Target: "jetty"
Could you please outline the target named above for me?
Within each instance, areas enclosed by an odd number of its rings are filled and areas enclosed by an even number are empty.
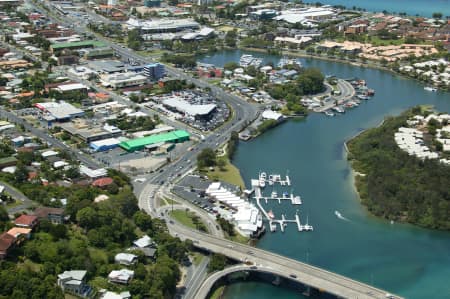
[[[262,189],[265,188],[267,182],[271,185],[278,183],[282,186],[290,186],[291,182],[289,177],[287,174],[285,179],[283,180],[280,175],[268,175],[264,172],[259,174],[258,179],[252,179],[251,184],[253,189],[246,194],[250,194],[254,193],[254,198],[259,209],[265,218],[269,223],[269,228],[271,232],[275,232],[278,225],[283,233],[288,223],[295,223],[299,232],[308,231],[313,231],[313,227],[306,222],[306,224],[301,223],[299,214],[297,209],[294,219],[286,219],[285,214],[281,214],[281,219],[276,219],[276,218],[272,211],[268,213],[261,204],[261,200],[264,200],[267,205],[269,200],[276,200],[280,205],[283,200],[289,200],[292,205],[301,205],[302,201],[300,196],[296,196],[292,193],[283,192],[281,196],[278,196],[278,192],[272,191],[271,196],[263,196]]]

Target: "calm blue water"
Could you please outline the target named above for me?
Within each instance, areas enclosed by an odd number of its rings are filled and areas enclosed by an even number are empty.
[[[374,0],[324,0],[320,2],[324,4],[337,5],[343,5],[351,9],[353,6],[365,9],[368,11],[379,12],[386,10],[391,13],[398,13],[405,12],[409,15],[419,15],[429,17],[431,17],[434,12],[441,12],[445,19],[445,16],[450,16],[450,0]],[[306,0],[305,3],[315,3],[318,1],[311,0]]]
[[[450,94],[439,92],[435,93],[425,92],[422,84],[379,70],[359,68],[344,64],[301,58],[303,65],[319,67],[325,74],[334,74],[340,77],[363,77],[371,88],[376,89],[376,95],[370,100],[341,116],[328,118],[320,114],[312,114],[305,120],[290,121],[249,142],[240,143],[234,162],[239,168],[247,184],[261,171],[284,173],[288,169],[293,182],[294,193],[301,195],[304,203],[300,208],[300,215],[304,221],[307,216],[315,231],[311,233],[298,233],[294,226],[288,226],[286,232],[267,233],[257,245],[262,248],[322,267],[358,280],[380,287],[409,298],[450,298],[450,233],[427,230],[396,223],[392,225],[369,215],[360,204],[354,189],[349,165],[344,157],[343,142],[361,130],[373,127],[380,123],[385,116],[398,114],[409,107],[419,104],[431,104],[441,111],[450,111]],[[299,294],[266,284],[253,282],[235,284],[229,287],[225,299],[302,298]],[[230,51],[203,58],[202,61],[219,65],[231,60],[238,61],[241,51]],[[279,217],[282,212],[292,219],[295,211],[288,203],[280,205],[274,203],[266,205]],[[264,56],[265,61],[277,62],[278,57],[252,53],[257,56]],[[350,221],[339,220],[333,213],[338,211]]]

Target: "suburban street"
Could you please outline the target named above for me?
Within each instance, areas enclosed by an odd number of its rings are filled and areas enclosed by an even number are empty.
[[[4,186],[4,191],[2,192],[5,192],[11,196],[11,197],[17,201],[21,202],[21,204],[8,208],[7,206],[7,210],[9,214],[14,214],[23,210],[31,207],[33,203],[33,201],[32,201],[21,192],[7,183],[0,181],[0,186]]]
[[[339,297],[348,298],[386,298],[385,291],[345,277],[274,253],[228,240],[223,237],[223,232],[214,225],[210,226],[210,216],[199,208],[180,201],[180,205],[174,205],[173,208],[185,209],[188,207],[196,212],[210,229],[210,234],[203,233],[186,227],[170,218],[168,213],[173,207],[168,205],[158,207],[158,197],[172,197],[169,191],[172,181],[180,175],[184,175],[196,166],[196,158],[199,152],[207,147],[215,149],[227,141],[232,131],[239,131],[258,116],[261,106],[247,102],[235,95],[228,93],[219,87],[202,80],[193,78],[181,70],[166,65],[166,72],[169,76],[179,78],[202,88],[208,88],[213,95],[229,104],[233,111],[231,119],[199,142],[191,151],[186,151],[182,156],[163,167],[157,172],[142,176],[145,180],[140,187],[135,183],[135,192],[138,199],[139,206],[152,216],[164,219],[171,234],[183,240],[191,239],[195,247],[212,252],[222,254],[236,261],[249,264],[264,271],[303,283],[314,288],[322,290]],[[184,298],[205,298],[216,278],[211,276],[203,284],[206,274],[207,258],[188,280]],[[69,150],[76,155],[80,161],[90,167],[99,166],[83,155],[78,153],[61,142],[41,130],[35,128],[14,114],[6,111],[1,111],[0,116],[4,116],[14,123],[22,125],[38,137],[57,147]],[[130,59],[144,63],[151,63],[149,59],[96,34],[96,38],[112,48],[126,60]],[[63,25],[68,26],[75,24],[77,20],[67,16],[63,19],[56,17],[57,21]],[[85,27],[80,25],[74,28],[79,34],[94,34]],[[236,268],[237,270],[248,269],[241,265]],[[45,13],[51,17],[55,17],[54,13]],[[347,96],[347,90],[341,96]]]
[[[87,166],[91,168],[97,168],[101,166],[90,158],[78,150],[65,144],[58,139],[50,135],[46,130],[37,128],[33,126],[23,119],[15,114],[11,112],[6,111],[3,107],[0,106],[0,117],[4,118],[8,121],[20,126],[21,124],[27,130],[37,137],[46,142],[50,146],[51,146],[65,150],[69,152],[74,156],[82,163]]]

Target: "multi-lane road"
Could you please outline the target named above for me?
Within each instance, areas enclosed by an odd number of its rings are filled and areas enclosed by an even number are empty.
[[[196,247],[223,254],[238,261],[247,261],[265,270],[281,276],[289,275],[290,279],[297,280],[315,288],[320,289],[340,297],[347,298],[386,298],[386,292],[370,286],[324,270],[266,251],[227,240],[223,238],[198,232],[185,227],[174,221],[168,221],[169,232],[183,239],[192,239]],[[154,200],[156,193],[164,191],[160,188],[169,184],[168,178],[175,177],[179,173],[193,167],[196,155],[203,149],[207,147],[216,147],[226,141],[233,130],[238,131],[253,119],[257,117],[259,107],[248,103],[236,96],[225,92],[219,87],[191,77],[180,70],[166,66],[167,74],[193,83],[202,88],[208,87],[214,95],[228,103],[232,108],[234,113],[231,120],[226,123],[195,146],[194,150],[186,152],[182,157],[164,167],[161,171],[154,174],[148,175],[145,188],[140,188],[139,205],[152,215],[157,217],[161,212]],[[150,62],[147,57],[142,56],[129,49],[115,44],[97,34],[98,39],[115,49],[123,58],[136,60],[146,63]],[[203,288],[197,284],[190,292],[194,298],[202,298],[207,295],[197,291]],[[58,22],[64,25],[71,25],[75,20],[68,18],[64,19],[58,18]],[[73,28],[80,33],[92,33],[84,26]],[[49,136],[42,136],[44,140],[48,140]],[[39,138],[42,132],[36,132]],[[56,143],[60,141],[51,140]]]
[[[176,234],[183,239],[189,239],[194,240],[194,246],[214,252],[222,254],[234,260],[248,263],[257,268],[248,270],[256,270],[260,267],[262,272],[267,272],[293,280],[314,288],[334,295],[341,298],[373,298],[383,299],[390,298],[402,298],[390,294],[385,291],[331,272],[267,251],[227,240],[193,230],[180,225],[173,221],[168,224],[169,230],[172,234]],[[199,287],[194,298],[203,299],[209,292],[208,288],[212,286],[211,280],[207,280],[203,285]]]

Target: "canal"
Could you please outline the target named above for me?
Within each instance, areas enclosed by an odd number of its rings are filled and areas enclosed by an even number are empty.
[[[365,79],[369,87],[375,89],[376,95],[356,108],[336,117],[327,117],[321,114],[311,114],[307,119],[289,121],[251,141],[240,143],[233,162],[239,168],[248,187],[252,177],[256,177],[259,171],[284,173],[289,170],[294,193],[302,196],[303,204],[299,210],[302,220],[308,218],[310,224],[314,226],[314,233],[299,233],[294,226],[288,226],[286,232],[267,233],[256,246],[327,269],[390,291],[408,298],[450,298],[450,253],[450,233],[422,229],[410,225],[388,222],[369,215],[361,204],[353,186],[353,177],[343,149],[344,142],[362,130],[376,126],[388,115],[397,115],[409,107],[421,104],[429,104],[443,112],[450,112],[450,93],[424,91],[421,83],[380,70],[355,67],[347,64],[311,59],[300,59],[305,67],[318,67],[326,74],[332,74],[342,78],[357,77]],[[232,284],[225,293],[225,299],[303,298],[300,294],[264,283],[251,282]],[[238,61],[242,51],[237,50],[222,52],[199,58],[203,62],[212,63],[220,66],[229,61]],[[282,213],[292,219],[296,209],[287,204],[274,204],[265,205],[278,216]],[[249,53],[264,58],[265,62],[271,61],[276,64],[280,57],[256,53]],[[339,211],[347,220],[337,218],[334,211]]]

